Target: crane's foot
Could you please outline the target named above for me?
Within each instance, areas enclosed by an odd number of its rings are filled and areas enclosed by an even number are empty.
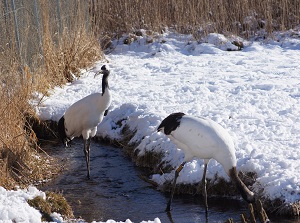
[[[171,210],[170,206],[167,206],[166,210],[165,208],[165,212],[170,212]]]
[[[165,210],[165,212],[170,212],[171,210],[171,203],[169,201]]]
[[[206,222],[208,223],[208,207],[206,207],[205,214]]]

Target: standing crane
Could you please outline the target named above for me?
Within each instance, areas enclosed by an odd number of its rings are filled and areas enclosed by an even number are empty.
[[[111,95],[108,83],[108,79],[110,72],[104,64],[98,73],[95,74],[95,77],[101,73],[103,74],[102,81],[102,93],[94,93],[87,96],[76,102],[69,107],[61,118],[58,123],[58,131],[64,145],[67,147],[69,142],[75,137],[79,137],[82,135],[84,142],[84,152],[86,161],[87,169],[87,177],[90,178],[90,148],[91,138],[95,136],[97,131],[97,127],[99,123],[103,120],[103,117],[107,112],[111,102]]]
[[[177,147],[183,151],[185,156],[183,162],[176,170],[170,198],[167,205],[166,211],[170,211],[171,204],[175,190],[176,182],[180,172],[184,166],[186,162],[190,161],[193,158],[199,158],[204,159],[204,168],[202,180],[202,193],[204,197],[206,212],[208,211],[207,196],[206,183],[206,170],[210,159],[214,159],[220,163],[237,188],[240,192],[243,199],[250,203],[255,201],[254,193],[250,191],[238,176],[236,167],[237,163],[235,153],[234,143],[228,132],[224,128],[214,121],[206,119],[193,117],[180,112],[171,114],[163,120],[157,129],[158,132],[163,132]]]

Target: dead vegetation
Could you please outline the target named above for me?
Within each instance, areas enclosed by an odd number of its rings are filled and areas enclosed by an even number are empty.
[[[40,211],[42,215],[42,220],[45,221],[52,222],[53,220],[51,216],[50,215],[55,212],[61,214],[64,219],[69,219],[74,217],[72,209],[62,194],[58,193],[50,192],[46,192],[46,197],[45,201],[42,197],[38,196],[31,200],[28,200],[28,204],[33,207]]]
[[[249,204],[248,206],[249,210],[249,214],[243,213],[240,215],[241,221],[243,223],[254,223],[258,222],[257,220],[258,218],[259,222],[264,223],[270,222],[270,220],[262,205],[262,201],[258,200],[254,203],[256,204]],[[234,223],[234,219],[230,218],[223,223]]]
[[[149,0],[127,1],[117,0],[113,1],[105,0],[96,0],[91,2],[90,11],[93,19],[94,31],[102,36],[108,35],[118,37],[124,33],[128,33],[134,30],[143,29],[159,32],[164,32],[165,27],[169,27],[174,29],[179,32],[193,34],[197,39],[201,36],[214,32],[229,35],[234,34],[246,38],[261,36],[264,37],[272,35],[272,32],[292,29],[299,25],[300,21],[300,2],[292,0],[220,0],[216,1],[210,0],[205,0],[201,1],[195,0],[168,0],[164,1],[156,0]]]
[[[0,136],[0,163],[1,168],[0,179],[1,185],[10,188],[14,187],[16,182],[20,185],[27,185],[34,180],[39,180],[40,176],[39,172],[43,172],[43,166],[36,168],[36,163],[40,163],[41,159],[44,159],[43,162],[47,163],[48,156],[38,159],[36,158],[37,148],[35,134],[29,128],[25,129],[27,124],[24,115],[27,113],[33,112],[33,108],[30,106],[29,101],[31,98],[33,87],[32,81],[27,79],[30,74],[26,68],[23,74],[19,72],[18,64],[12,62],[6,66],[3,66],[1,72],[1,87],[0,120],[1,129]],[[0,57],[8,62],[6,58]],[[26,78],[19,78],[24,75]]]

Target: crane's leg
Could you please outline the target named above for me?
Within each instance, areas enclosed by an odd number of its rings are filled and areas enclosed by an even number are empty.
[[[183,168],[185,164],[185,162],[184,162],[176,169],[175,174],[175,176],[172,189],[170,198],[167,204],[166,212],[170,212],[171,208],[170,208],[172,200],[173,200],[174,192],[175,192],[176,182],[180,172]]]
[[[208,208],[207,195],[206,183],[207,183],[206,179],[207,165],[209,164],[205,163],[204,166],[202,181],[202,193],[204,198],[204,202],[206,210],[206,214],[208,212]]]
[[[87,170],[87,176],[89,180],[90,178],[90,146],[91,138],[89,137],[88,139],[84,139],[84,152],[86,160]]]
[[[208,211],[207,193],[206,184],[207,184],[206,177],[207,167],[210,160],[211,159],[205,159],[204,162],[204,167],[203,174],[201,182],[201,185],[200,183],[196,193],[200,193],[202,188],[202,194],[204,198],[204,202],[206,210],[206,215]]]

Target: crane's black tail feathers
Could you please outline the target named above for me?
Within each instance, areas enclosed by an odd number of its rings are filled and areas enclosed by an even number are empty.
[[[246,200],[249,203],[254,203],[255,201],[255,194],[246,187],[246,186],[241,180],[238,176],[238,174],[235,166],[229,170],[229,175],[231,179],[235,184],[238,190],[240,191],[241,195],[245,201]]]
[[[58,130],[59,136],[65,146],[67,146],[68,138],[66,134],[65,129],[64,120],[65,122],[64,116],[62,116],[59,121],[58,124]]]
[[[107,115],[109,111],[109,109],[107,109],[106,111],[105,109],[104,116],[108,116]]]

